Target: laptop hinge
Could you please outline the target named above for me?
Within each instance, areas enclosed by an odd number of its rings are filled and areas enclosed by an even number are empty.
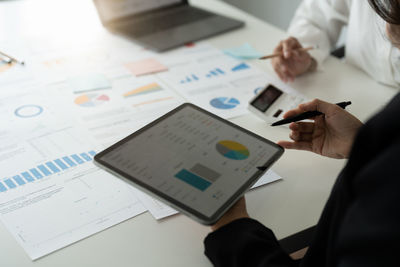
[[[132,21],[146,19],[152,16],[160,14],[168,10],[171,10],[180,7],[189,6],[188,0],[184,0],[179,3],[164,7],[138,14],[130,15],[121,18],[115,19],[109,22],[104,26],[109,27],[117,27],[124,24],[128,24],[132,22]]]

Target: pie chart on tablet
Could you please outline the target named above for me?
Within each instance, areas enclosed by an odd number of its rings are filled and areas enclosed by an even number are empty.
[[[236,107],[240,104],[240,101],[235,98],[223,97],[217,97],[219,98],[215,98],[210,101],[211,106],[218,109],[232,109]]]
[[[225,140],[217,143],[216,148],[216,149],[220,154],[229,159],[236,160],[244,160],[248,158],[250,154],[249,150],[243,145],[237,142],[229,140]]]

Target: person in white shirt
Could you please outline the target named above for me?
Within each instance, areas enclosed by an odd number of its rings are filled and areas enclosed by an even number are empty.
[[[293,81],[298,75],[314,70],[323,63],[335,46],[339,38],[343,27],[347,26],[347,37],[345,45],[347,62],[363,70],[377,81],[390,86],[398,86],[400,82],[400,52],[398,48],[394,47],[385,35],[385,21],[377,15],[366,0],[303,0],[294,17],[288,30],[291,37],[279,43],[274,52],[282,52],[283,56],[272,59],[273,68],[281,79],[285,82]],[[296,51],[296,49],[310,46],[319,47],[308,52],[302,51]]]

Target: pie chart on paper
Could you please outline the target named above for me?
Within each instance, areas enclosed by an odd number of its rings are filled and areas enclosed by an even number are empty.
[[[107,95],[103,94],[84,94],[80,96],[76,98],[75,97],[74,103],[82,107],[95,107],[103,104],[109,101],[110,99]]]
[[[237,142],[228,140],[217,142],[216,149],[220,154],[229,159],[236,160],[244,160],[248,158],[250,154],[249,150],[243,145]]]
[[[231,109],[236,108],[239,104],[240,106],[240,101],[235,98],[221,97],[217,97],[219,98],[215,98],[210,101],[211,106],[218,109]]]

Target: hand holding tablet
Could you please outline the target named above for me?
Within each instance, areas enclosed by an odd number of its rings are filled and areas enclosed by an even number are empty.
[[[203,224],[209,225],[215,223],[265,172],[283,153],[283,148],[267,140],[191,104],[184,104],[95,156],[95,163],[135,186]]]

